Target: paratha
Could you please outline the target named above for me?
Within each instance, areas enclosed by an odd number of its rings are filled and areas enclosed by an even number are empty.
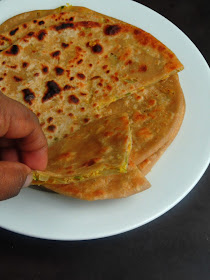
[[[129,123],[129,119],[126,115],[111,116],[105,117],[98,120],[94,121],[87,125],[82,127],[76,132],[64,139],[56,143],[49,148],[48,156],[49,158],[47,169],[44,171],[34,171],[34,183],[39,185],[45,183],[55,184],[82,181],[100,176],[127,172],[128,161],[132,145]]]
[[[44,132],[48,140],[50,159],[47,171],[43,173],[38,171],[34,173],[37,179],[36,184],[42,184],[47,188],[62,194],[88,200],[104,199],[126,197],[147,188],[151,185],[144,177],[172,141],[179,129],[184,116],[185,102],[178,78],[177,72],[184,68],[173,52],[151,35],[136,27],[123,22],[82,7],[63,7],[54,10],[42,11],[33,11],[19,15],[8,20],[0,26],[0,89],[3,93],[25,105],[37,115]],[[100,158],[95,156],[97,149],[93,144],[96,139],[103,140],[107,146],[111,146],[102,135],[98,136],[94,135],[94,123],[103,122],[104,118],[113,120],[113,114],[118,116],[124,112],[128,113],[130,119],[131,133],[129,130],[128,117],[124,116],[125,123],[120,134],[124,146],[114,140],[113,153],[102,153]],[[75,135],[79,135],[81,130],[87,132],[82,134],[83,144],[75,140]],[[80,145],[90,144],[90,148],[87,153],[83,153]],[[131,148],[131,136],[133,143],[128,170],[127,165]],[[74,160],[75,151],[82,153]],[[82,174],[78,173],[78,166],[82,167]],[[106,126],[101,125],[105,131]],[[92,126],[92,131],[87,129]],[[117,152],[121,157],[116,157]]]
[[[49,189],[58,193],[68,196],[80,199],[94,201],[92,200],[114,199],[127,197],[148,189],[151,185],[136,166],[130,161],[127,173],[115,175],[106,176],[102,176],[97,178],[76,183],[54,185],[52,184],[44,184],[45,188]]]
[[[0,89],[6,95],[21,102],[32,110],[38,116],[44,132],[50,145],[55,141],[61,139],[70,132],[74,132],[83,124],[88,123],[93,116],[98,116],[102,111],[104,107],[112,102],[169,76],[184,68],[175,55],[165,46],[151,35],[140,29],[123,22],[81,7],[72,7],[70,11],[51,14],[34,22],[34,20],[27,22],[27,26],[24,30],[23,22],[10,43],[16,42],[0,53]],[[2,36],[9,38],[3,32]],[[23,32],[27,29],[27,34]]]
[[[26,33],[24,34],[27,34],[28,30],[28,26],[23,26],[23,24],[26,24],[27,22],[36,20],[42,17],[46,17],[48,15],[61,12],[63,11],[63,9],[67,10],[70,8],[63,6],[62,6],[55,9],[43,10],[37,10],[26,12],[16,15],[2,23],[0,26],[0,32],[1,36],[6,35],[4,36],[8,36],[9,40],[7,40],[4,44],[2,39],[2,42],[0,38],[0,50],[2,50],[6,48],[11,44],[13,44],[16,40],[20,38],[22,34],[20,36],[18,31],[18,37],[17,34],[12,35],[12,34],[17,32],[12,32],[10,31],[14,30],[22,25],[24,29]]]
[[[167,79],[159,82],[152,86],[146,88],[137,94],[130,95],[111,104],[105,108],[102,115],[117,114],[120,112],[127,112],[130,118],[130,122],[133,142],[131,154],[131,160],[138,165],[157,151],[166,143],[173,140],[179,129],[183,120],[185,111],[185,100],[179,81],[178,75],[173,75]]]

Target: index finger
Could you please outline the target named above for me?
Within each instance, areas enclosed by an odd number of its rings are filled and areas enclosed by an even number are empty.
[[[17,146],[21,160],[21,162],[27,165],[32,169],[44,170],[47,165],[47,141],[43,132],[40,126],[38,119],[34,113],[33,113],[22,104],[5,96],[0,92],[0,102],[1,106],[0,111],[0,136],[9,139],[16,139]]]

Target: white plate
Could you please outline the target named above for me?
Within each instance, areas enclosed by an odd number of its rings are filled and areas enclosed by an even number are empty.
[[[186,68],[180,74],[181,83],[186,99],[186,115],[180,131],[173,143],[153,169],[151,173],[147,176],[152,185],[150,189],[144,192],[125,199],[104,201],[88,202],[73,199],[50,193],[41,192],[37,190],[25,189],[17,197],[0,203],[0,226],[15,232],[35,237],[59,240],[79,240],[99,238],[113,235],[133,229],[153,220],[167,211],[184,198],[187,194],[196,184],[209,164],[210,154],[210,94],[210,78],[209,67],[195,45],[175,26],[162,16],[140,4],[127,0],[121,1],[109,0],[75,0],[70,4],[85,6],[100,12],[133,24],[151,33],[174,51]],[[1,22],[16,14],[29,10],[53,8],[66,4],[66,1],[52,0],[38,0],[34,1],[22,0],[1,0],[0,5],[0,17]]]

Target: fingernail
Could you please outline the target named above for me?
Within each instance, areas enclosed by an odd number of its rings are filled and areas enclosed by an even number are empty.
[[[31,184],[32,180],[32,173],[28,174],[28,175],[24,184],[22,188],[26,188],[27,187]]]

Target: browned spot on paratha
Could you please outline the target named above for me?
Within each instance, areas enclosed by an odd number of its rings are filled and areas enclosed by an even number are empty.
[[[59,86],[56,82],[52,80],[53,81],[49,81],[46,83],[47,89],[42,99],[42,102],[44,102],[48,101],[56,95],[60,93],[61,92],[61,88]]]
[[[32,101],[35,99],[35,95],[33,91],[31,89],[27,88],[22,90],[24,96],[23,97],[24,101],[30,105],[32,105]]]

